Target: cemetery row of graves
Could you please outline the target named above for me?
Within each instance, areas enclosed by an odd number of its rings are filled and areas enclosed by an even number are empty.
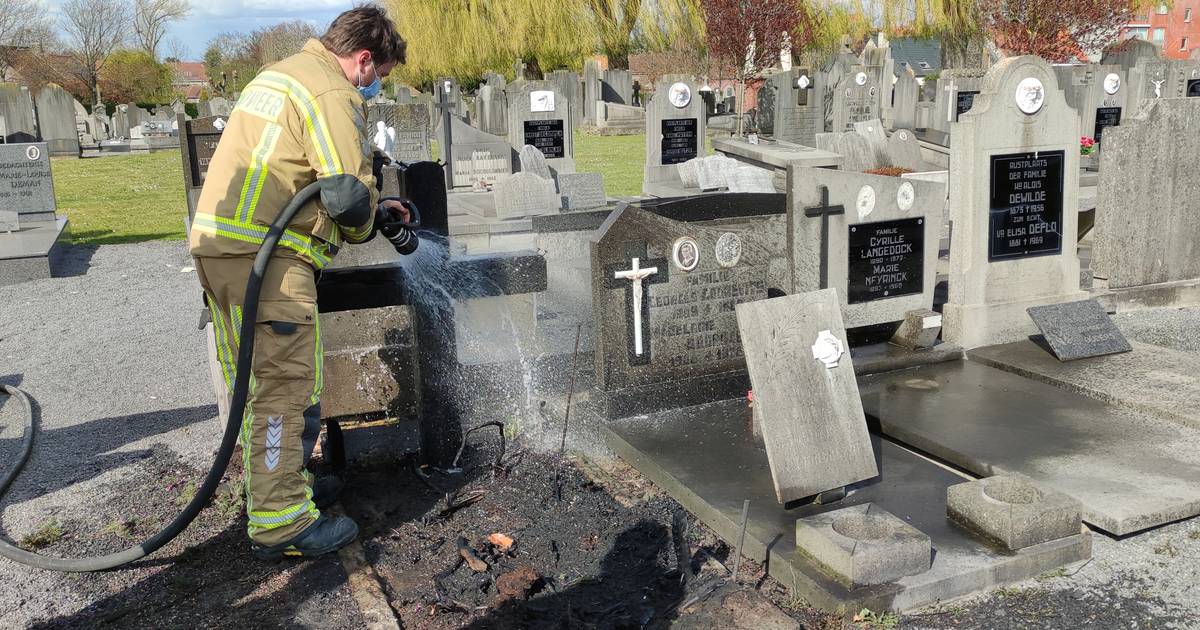
[[[1200,514],[1200,419],[1200,359],[1187,352],[1127,340],[1109,319],[1109,313],[1198,305],[1200,262],[1193,254],[1196,145],[1186,140],[1199,120],[1200,61],[1168,61],[1137,45],[1092,65],[1053,65],[1037,57],[1008,57],[985,71],[950,70],[923,82],[878,47],[858,54],[845,51],[820,68],[795,68],[768,76],[744,137],[689,75],[665,75],[641,105],[627,72],[586,64],[583,75],[559,70],[539,80],[488,75],[469,101],[453,80],[438,81],[431,96],[406,90],[367,105],[372,142],[400,163],[385,169],[384,193],[409,195],[424,210],[424,229],[448,246],[404,264],[385,242],[342,251],[320,282],[328,332],[326,417],[386,414],[429,453],[456,444],[471,413],[494,398],[577,426],[583,441],[596,438],[730,541],[805,600],[826,610],[913,610],[1090,559],[1093,536],[1125,537]],[[0,278],[52,277],[54,240],[67,222],[55,214],[48,155],[57,152],[40,124],[43,142],[0,145],[4,167],[30,191],[0,198],[0,259],[10,238],[46,233],[43,254],[1,260]],[[606,193],[604,173],[578,171],[574,130],[645,133],[642,196],[616,199]],[[190,211],[233,103],[215,103],[195,121],[173,110],[157,128],[180,145]],[[126,127],[83,123],[100,150]],[[338,335],[367,320],[397,334]]]

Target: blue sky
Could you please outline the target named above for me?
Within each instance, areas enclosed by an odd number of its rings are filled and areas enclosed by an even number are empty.
[[[302,19],[311,22],[320,32],[339,13],[354,6],[353,0],[192,0],[192,14],[183,21],[173,25],[168,34],[168,38],[177,37],[187,49],[189,60],[200,60],[208,41],[217,34],[228,31],[246,32],[285,20]],[[47,4],[51,14],[56,17],[63,0],[41,0]],[[166,55],[169,48],[165,45],[159,54]]]

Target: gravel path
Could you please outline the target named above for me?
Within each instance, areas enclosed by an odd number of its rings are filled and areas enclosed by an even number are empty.
[[[154,532],[175,514],[206,470],[219,441],[221,430],[208,373],[203,333],[197,330],[202,295],[182,241],[68,249],[67,276],[0,288],[0,382],[21,387],[38,402],[41,425],[31,463],[3,502],[2,532],[11,541],[60,529],[42,552],[81,556],[118,550]],[[0,627],[91,625],[103,620],[143,626],[217,625],[254,619],[269,625],[355,627],[359,621],[336,559],[287,568],[266,567],[252,559],[236,512],[208,509],[180,540],[133,569],[101,574],[71,575],[47,573],[0,559]],[[0,395],[0,462],[10,465],[20,445],[20,405]],[[211,589],[213,597],[192,599],[200,588]]]

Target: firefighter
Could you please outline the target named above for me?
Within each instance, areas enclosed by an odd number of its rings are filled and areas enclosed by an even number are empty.
[[[368,4],[340,14],[320,39],[310,39],[299,53],[264,69],[242,91],[211,160],[189,236],[189,246],[213,322],[217,352],[227,389],[233,388],[243,296],[253,260],[272,221],[299,190],[316,180],[321,194],[300,211],[280,240],[264,279],[257,319],[251,387],[241,433],[249,533],[252,549],[260,558],[311,557],[337,550],[357,537],[358,527],[350,518],[324,515],[319,510],[335,500],[341,484],[335,477],[315,481],[306,468],[320,431],[320,399],[323,383],[321,334],[316,302],[316,276],[344,243],[362,243],[373,236],[377,211],[394,220],[408,221],[408,212],[401,203],[388,200],[379,208],[372,166],[373,150],[367,139],[366,101],[380,92],[382,78],[405,59],[406,45],[383,10]]]

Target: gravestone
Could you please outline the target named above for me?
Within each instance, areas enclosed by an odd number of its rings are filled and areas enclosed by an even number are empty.
[[[595,122],[596,101],[602,101],[602,72],[598,59],[587,59],[584,63],[583,94],[583,110],[586,123],[593,126]]]
[[[754,394],[755,414],[760,426],[779,503],[789,503],[878,476],[878,471],[856,381],[838,299],[833,289],[736,304],[736,318]]]
[[[943,339],[968,348],[1023,339],[1035,331],[1024,310],[1029,307],[1084,298],[1079,288],[1079,262],[1076,251],[1079,162],[1079,119],[1059,89],[1051,66],[1037,57],[1025,56],[1001,60],[987,74],[972,109],[959,118],[950,157],[950,205],[954,227],[951,250],[948,300],[944,307]]]
[[[843,159],[841,166],[842,170],[860,172],[879,168],[878,157],[877,153],[871,145],[870,141],[853,130],[846,132],[817,133],[816,140],[817,149],[841,155]]]
[[[793,166],[788,173],[788,216],[790,239],[791,293],[801,293],[829,287],[836,290],[846,326],[855,327],[903,321],[909,311],[933,308],[939,238],[946,187],[938,183],[875,175]]]
[[[6,143],[27,143],[37,141],[38,134],[32,101],[28,88],[12,83],[0,83],[0,116],[4,117],[5,127],[3,138]]]
[[[584,120],[584,105],[583,92],[578,73],[565,70],[555,70],[545,75],[545,79],[554,84],[559,92],[565,95],[570,105],[571,120],[574,128],[580,127]]]
[[[853,131],[853,123],[866,121],[880,118],[879,95],[880,86],[876,76],[860,66],[844,77],[834,90],[833,99],[833,107],[832,132]]]
[[[397,104],[388,106],[390,117],[388,121],[389,127],[395,130],[395,142],[392,154],[395,160],[405,162],[431,161],[431,147],[429,110],[424,104]]]
[[[1056,357],[1061,361],[1069,361],[1132,351],[1132,346],[1112,321],[1103,307],[1094,299],[1066,303],[1031,307],[1028,313]]]
[[[606,391],[669,383],[741,370],[745,367],[734,308],[739,303],[766,298],[769,287],[783,287],[786,279],[784,216],[775,214],[717,221],[678,221],[632,206],[620,206],[592,236],[591,249],[593,332],[597,386]],[[704,204],[706,197],[686,201],[687,205]],[[690,207],[685,212],[691,218],[699,211]],[[716,195],[723,200],[734,195]]]
[[[188,206],[189,222],[195,213],[195,205],[198,199],[212,158],[215,154],[224,126],[225,119],[221,117],[198,118],[193,120],[187,120],[184,115],[177,115],[180,131],[180,144],[186,200]]]
[[[1110,289],[1140,286],[1200,278],[1200,224],[1196,220],[1196,200],[1200,194],[1195,170],[1200,161],[1200,150],[1195,142],[1181,141],[1200,125],[1200,101],[1193,99],[1163,99],[1150,102],[1143,112],[1106,131],[1097,199],[1092,267],[1097,277],[1106,278]]]
[[[632,76],[629,70],[611,69],[604,71],[601,80],[601,101],[626,105],[632,105]]]
[[[572,211],[599,208],[606,206],[607,202],[601,173],[560,173],[555,177],[562,204],[562,209]]]
[[[919,142],[913,132],[906,129],[898,129],[888,138],[887,149],[889,163],[893,166],[907,169],[914,172],[920,172],[930,170],[923,158]]]
[[[221,96],[217,96],[210,99],[208,103],[210,115],[215,116],[229,116],[232,112],[232,106],[228,100]]]
[[[960,121],[963,114],[972,108],[981,89],[981,85],[986,71],[979,69],[954,69],[943,71],[936,85],[935,104],[927,128],[948,134],[952,131],[952,123]]]
[[[911,68],[906,65],[900,73],[893,90],[893,129],[901,129],[916,130],[916,113],[919,96],[920,86]]]
[[[773,170],[745,164],[741,164],[726,174],[726,183],[729,191],[733,193],[768,193],[772,194],[777,193],[774,182],[775,177]]]
[[[562,203],[555,190],[554,181],[530,173],[522,172],[510,175],[502,179],[495,185],[494,198],[497,218],[523,218],[532,216],[557,213]]]
[[[875,163],[881,167],[886,166],[892,166],[888,152],[888,140],[883,128],[882,120],[875,119],[867,121],[852,123],[855,132],[867,139],[875,156]]]
[[[805,69],[794,69],[772,75],[759,95],[760,133],[776,139],[808,146],[815,146],[815,135],[823,130],[824,102],[824,86],[816,85],[817,77]]]
[[[512,173],[513,150],[507,139],[480,131],[455,116],[450,116],[451,139],[452,173],[454,187],[469,187],[479,184],[493,185],[501,177]]]
[[[644,169],[643,190],[646,194],[652,194],[656,191],[678,189],[681,185],[677,165],[706,154],[705,145],[706,132],[704,107],[691,78],[680,75],[668,75],[658,82],[654,95],[647,105],[646,128],[646,157]]]
[[[1156,45],[1146,40],[1138,38],[1129,38],[1116,43],[1106,49],[1100,61],[1104,65],[1116,65],[1126,72],[1136,67],[1138,62],[1143,58],[1156,59],[1161,56],[1161,52]]]
[[[50,154],[54,156],[79,156],[81,149],[76,121],[76,102],[69,92],[54,84],[47,84],[37,94],[35,104],[39,129],[42,141],[46,143]]]
[[[502,136],[508,135],[507,97],[503,88],[498,88],[491,85],[482,85],[477,92],[476,99],[476,113],[475,126],[487,133]]]
[[[0,145],[0,212],[16,214],[16,229],[24,230],[55,222],[56,204],[49,155],[46,143],[13,143]]]
[[[551,171],[547,163],[545,155],[537,148],[531,145],[526,145],[520,149],[519,155],[520,171],[534,174],[547,180],[552,179]]]
[[[508,93],[508,139],[515,151],[527,145],[534,146],[544,154],[550,166],[559,170],[574,171],[573,129],[570,119],[570,104],[565,95],[558,91],[553,83],[546,81],[527,81]]]
[[[696,161],[698,187],[702,190],[716,190],[728,187],[727,176],[733,173],[742,164],[738,161],[723,154],[717,154],[701,158]]]

